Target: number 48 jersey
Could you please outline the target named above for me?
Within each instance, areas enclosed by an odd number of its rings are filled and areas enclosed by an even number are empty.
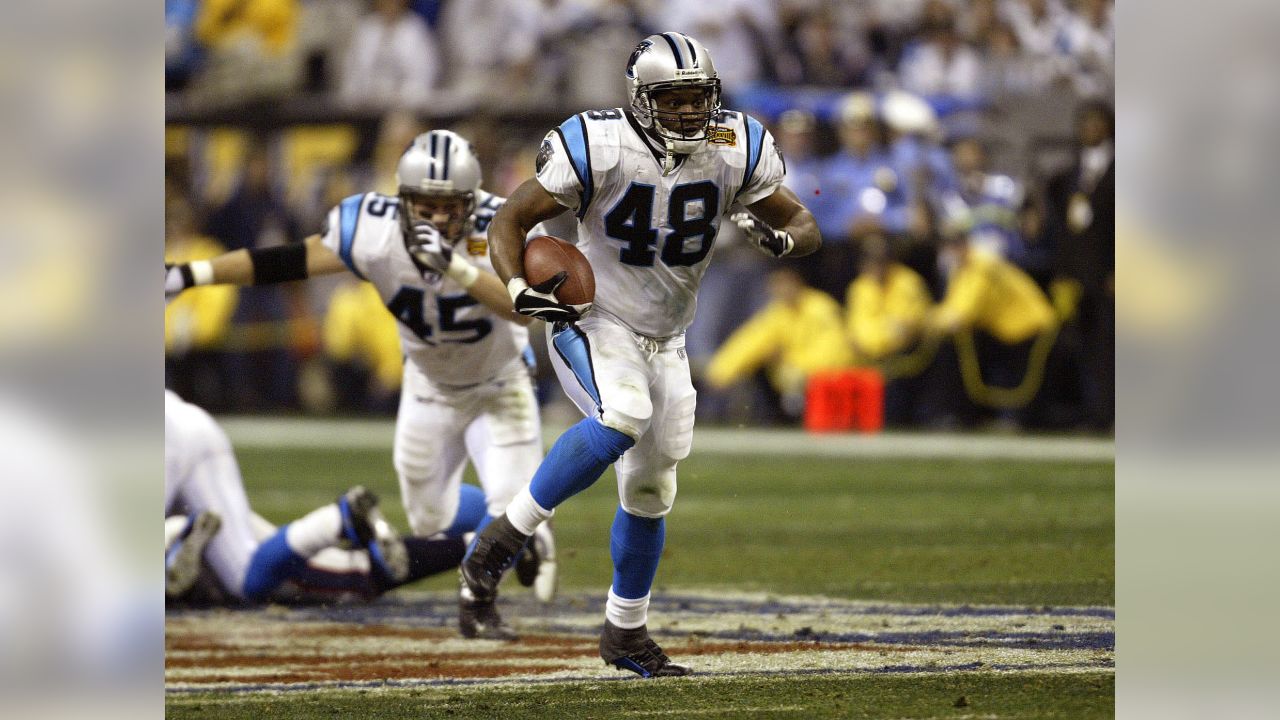
[[[356,276],[373,284],[387,308],[396,317],[403,352],[431,381],[454,387],[474,385],[492,379],[523,355],[528,345],[527,329],[495,315],[454,281],[416,263],[406,250],[399,218],[399,199],[371,192],[346,198],[330,212],[322,242],[337,254]],[[489,220],[506,199],[479,191],[473,235],[455,246],[454,251],[466,253],[469,260],[484,271],[492,272],[486,242]]]
[[[657,339],[682,334],[695,317],[697,290],[710,258],[722,216],[736,204],[749,205],[774,193],[785,175],[785,164],[769,133],[755,119],[735,111],[723,111],[712,124],[707,142],[697,153],[679,158],[671,174],[663,176],[663,152],[629,112],[620,108],[586,112],[571,117],[544,138],[537,160],[536,176],[541,185],[563,205],[575,211],[579,222],[577,243],[592,265],[596,278],[595,310],[616,317],[633,332]]]

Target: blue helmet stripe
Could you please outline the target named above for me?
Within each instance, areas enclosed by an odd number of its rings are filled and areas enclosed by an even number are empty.
[[[585,126],[585,122],[580,115],[575,115],[564,122],[558,128],[570,157],[571,162],[583,188],[578,215],[582,217],[591,201],[594,190],[594,182],[591,170],[590,158]]]
[[[362,203],[364,195],[353,195],[341,201],[339,208],[340,217],[339,222],[339,257],[352,272],[363,280],[365,279],[354,263],[352,252]]]
[[[678,68],[682,69],[686,67],[685,62],[678,44],[672,37],[670,33],[664,33],[660,36],[664,38],[670,47],[675,58]]]
[[[430,136],[430,154],[433,161],[436,159],[437,145],[437,135],[433,132]],[[436,179],[435,170],[435,162],[433,162],[428,164],[428,175],[429,179]]]
[[[448,135],[444,135],[443,152],[443,164],[441,178],[443,180],[449,180],[449,161],[451,145],[451,137]]]

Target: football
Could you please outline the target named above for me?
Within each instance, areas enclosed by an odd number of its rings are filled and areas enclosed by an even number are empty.
[[[523,254],[525,277],[530,286],[535,286],[549,279],[562,270],[568,274],[566,280],[554,293],[560,302],[571,304],[589,303],[593,301],[595,286],[594,274],[586,257],[570,242],[551,236],[539,236],[527,241]]]

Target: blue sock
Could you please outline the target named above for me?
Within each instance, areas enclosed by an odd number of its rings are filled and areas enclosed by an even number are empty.
[[[624,452],[636,443],[631,437],[621,432],[605,426],[594,418],[586,418],[571,427],[559,437],[537,470],[531,482],[530,491],[533,498],[543,509],[553,509],[573,495],[591,486]]]
[[[619,507],[611,531],[611,554],[615,570],[613,578],[613,592],[620,597],[628,599],[642,598],[650,592],[659,562],[665,539],[665,523],[663,518],[645,518],[629,514]]]
[[[247,570],[243,589],[245,599],[254,602],[265,601],[273,590],[282,582],[295,574],[306,566],[306,559],[294,552],[287,543],[286,534],[287,524],[278,529],[277,533],[260,545],[254,553]]]
[[[477,532],[492,519],[487,513],[487,502],[483,490],[476,486],[464,483],[460,488],[460,498],[457,513],[451,525],[443,531],[446,537],[453,538],[460,537],[468,532]]]

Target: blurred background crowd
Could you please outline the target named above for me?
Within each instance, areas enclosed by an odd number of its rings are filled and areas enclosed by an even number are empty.
[[[678,30],[702,40],[715,60],[729,108],[749,112],[770,127],[787,160],[788,184],[816,215],[825,247],[810,257],[772,262],[741,242],[732,224],[723,222],[687,343],[703,421],[849,428],[838,416],[875,416],[853,427],[1111,429],[1114,421],[1114,33],[1110,0],[413,0],[166,0],[166,257],[181,262],[233,249],[296,242],[320,229],[326,212],[344,196],[369,189],[394,193],[394,162],[413,134],[444,126],[470,137],[480,154],[488,190],[504,196],[530,175],[542,134],[573,112],[627,104],[623,68],[633,44],[653,31]],[[166,384],[195,403],[220,412],[392,413],[398,400],[401,361],[393,321],[372,289],[351,276],[262,288],[203,288],[185,294],[166,309]],[[567,411],[547,362],[539,369],[539,389],[552,411]]]

